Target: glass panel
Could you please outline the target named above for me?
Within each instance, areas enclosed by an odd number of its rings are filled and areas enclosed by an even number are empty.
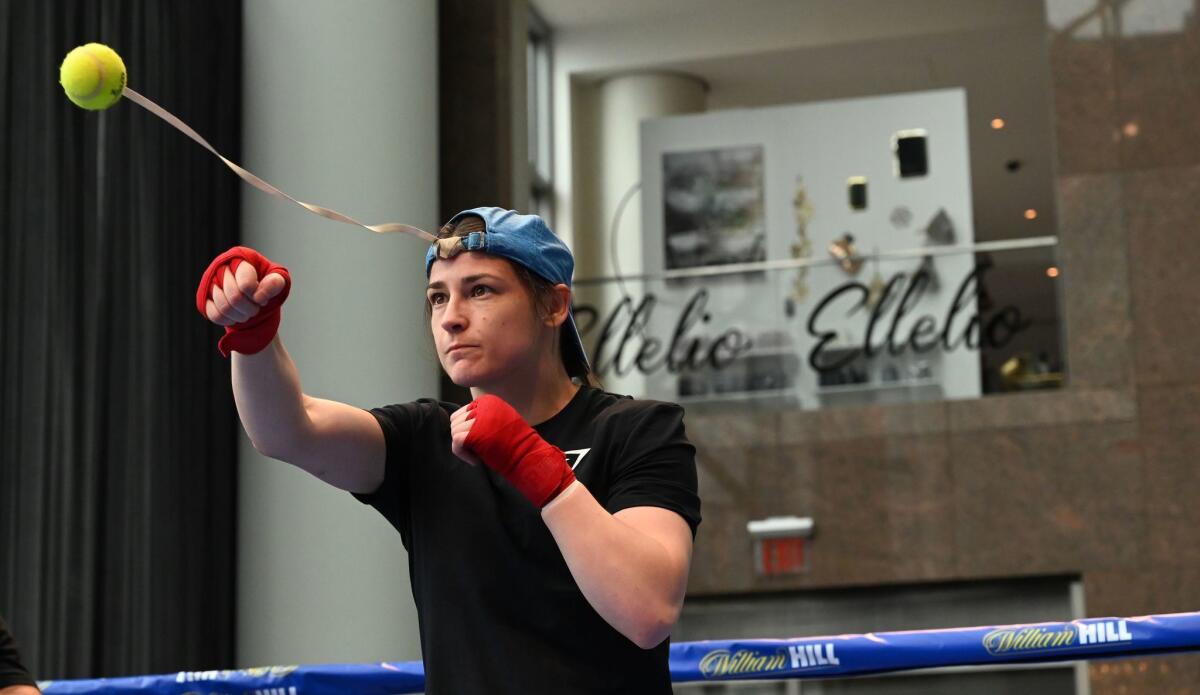
[[[596,371],[610,390],[704,406],[717,404],[780,405],[805,409],[980,397],[986,394],[1063,386],[1066,371],[1060,328],[1053,204],[1029,191],[1000,200],[977,194],[975,172],[974,144],[984,139],[970,115],[968,89],[946,88],[647,119],[640,126],[641,224],[628,220],[626,236],[582,254],[576,287],[582,328]],[[1007,161],[1033,189],[1051,189],[1041,154],[1037,161]],[[617,277],[588,277],[602,267]],[[593,255],[607,247],[607,263]],[[621,229],[619,209],[612,230]]]
[[[824,250],[825,257],[679,269],[663,275],[576,281],[576,318],[596,374],[609,390],[692,405],[786,405],[806,409],[853,405],[974,398],[993,393],[1061,387],[1066,380],[1056,287],[1062,279],[1055,261],[1054,238],[985,242],[967,250],[934,246],[864,254],[851,239]],[[712,243],[747,246],[745,240],[733,234]]]

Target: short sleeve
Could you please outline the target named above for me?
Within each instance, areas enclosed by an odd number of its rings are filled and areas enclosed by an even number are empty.
[[[662,402],[639,402],[639,407],[622,413],[612,422],[615,441],[608,499],[604,507],[611,513],[632,507],[650,506],[668,509],[677,513],[688,523],[694,536],[701,519],[694,447],[686,437],[683,420],[684,411],[679,405]]]
[[[430,428],[437,428],[443,419],[449,426],[443,405],[435,401],[422,399],[414,402],[374,408],[369,411],[378,421],[384,434],[386,452],[384,478],[379,487],[371,493],[352,493],[356,499],[377,509],[400,533],[406,549],[409,543],[410,517],[410,495],[412,484],[412,462],[426,456],[426,442],[431,441]]]
[[[10,686],[23,685],[36,686],[36,682],[21,663],[15,640],[9,632],[6,623],[0,618],[0,688],[5,688]]]

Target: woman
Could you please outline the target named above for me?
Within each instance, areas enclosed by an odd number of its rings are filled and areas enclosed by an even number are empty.
[[[492,207],[460,212],[444,226],[426,256],[427,308],[440,363],[454,382],[470,388],[473,400],[465,408],[426,399],[369,410],[303,395],[295,367],[276,334],[291,279],[286,270],[248,249],[234,248],[211,263],[198,290],[197,309],[227,329],[219,348],[232,357],[232,382],[239,414],[254,446],[263,454],[292,463],[378,509],[398,530],[407,549],[429,693],[670,693],[667,638],[682,605],[699,511],[693,448],[685,437],[680,406],[616,396],[587,385],[588,365],[570,310],[572,254],[539,218]]]
[[[0,695],[40,695],[36,682],[22,664],[15,640],[10,633],[8,627],[3,618],[0,618]]]

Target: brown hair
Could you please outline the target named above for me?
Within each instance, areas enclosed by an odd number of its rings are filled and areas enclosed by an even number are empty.
[[[524,266],[506,258],[498,257],[507,262],[520,282],[532,297],[534,308],[540,318],[553,312],[558,300],[558,296],[551,282],[534,273]],[[573,349],[573,340],[571,324],[565,321],[560,327],[558,338],[560,357],[567,375],[580,383],[595,387],[601,386],[586,360],[577,350]],[[443,225],[438,232],[438,238],[462,237],[474,232],[485,231],[484,219],[474,215],[466,215],[456,221]],[[432,310],[427,300],[426,305],[427,312]]]

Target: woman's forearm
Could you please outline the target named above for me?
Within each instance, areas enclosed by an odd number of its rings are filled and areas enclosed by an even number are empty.
[[[234,397],[240,419],[254,447],[265,455],[288,461],[290,449],[303,446],[303,436],[307,431],[310,421],[305,410],[299,375],[293,362],[277,336],[266,348],[256,354],[248,355],[237,352],[232,353],[231,377]]]
[[[542,515],[582,593],[598,614],[623,635],[644,649],[653,648],[668,636],[678,618],[685,593],[691,554],[691,532],[682,518],[667,510],[647,507],[623,510],[614,515],[605,510],[582,484],[576,483],[542,511]]]

